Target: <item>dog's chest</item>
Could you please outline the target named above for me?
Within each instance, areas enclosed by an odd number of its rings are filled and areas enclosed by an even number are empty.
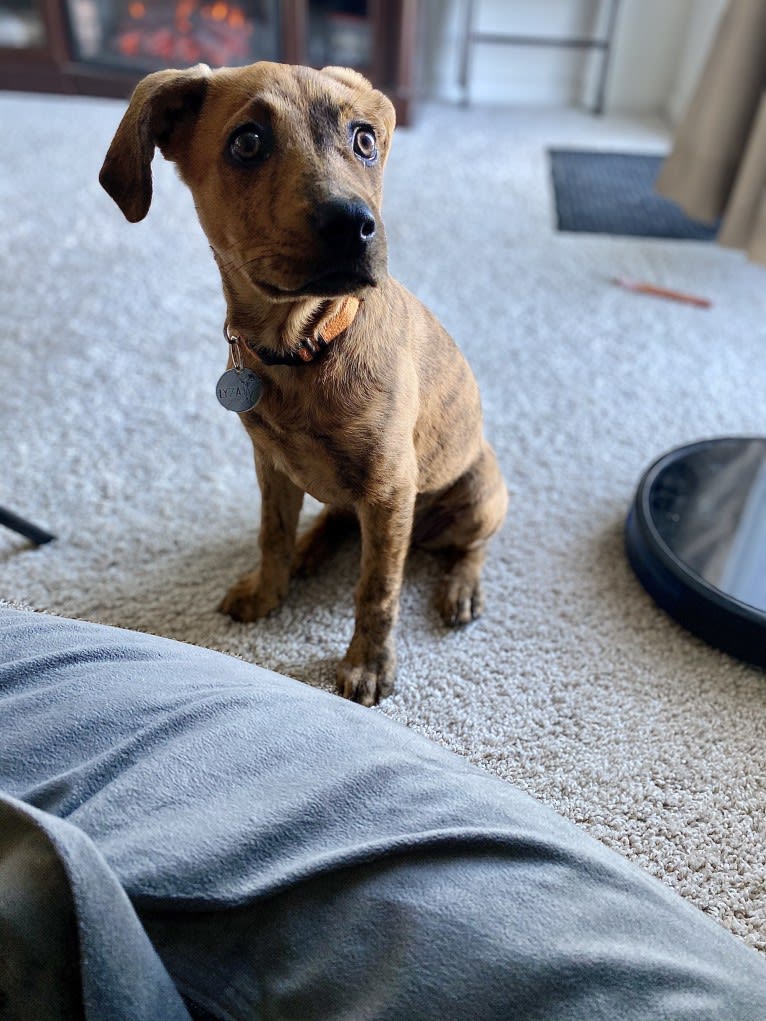
[[[353,506],[366,491],[374,476],[375,442],[362,430],[353,430],[330,414],[300,414],[296,412],[269,413],[270,409],[259,407],[241,416],[256,449],[295,484],[320,502],[340,506]]]

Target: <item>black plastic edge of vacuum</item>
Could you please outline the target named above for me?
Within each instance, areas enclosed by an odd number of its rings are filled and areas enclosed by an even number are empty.
[[[629,563],[643,586],[656,603],[684,627],[718,649],[758,666],[766,668],[766,615],[757,609],[726,595],[683,566],[667,549],[650,522],[648,510],[648,492],[655,478],[667,464],[693,449],[712,441],[703,441],[678,448],[662,456],[649,467],[641,478],[625,523],[624,540]],[[726,437],[726,439],[748,439],[748,437]]]

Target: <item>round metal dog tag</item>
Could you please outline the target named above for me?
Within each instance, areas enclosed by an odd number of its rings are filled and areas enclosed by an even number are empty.
[[[261,379],[256,373],[247,368],[237,369],[233,368],[224,372],[218,381],[216,388],[216,395],[219,402],[225,409],[238,413],[247,412],[256,406],[261,397],[263,388]]]

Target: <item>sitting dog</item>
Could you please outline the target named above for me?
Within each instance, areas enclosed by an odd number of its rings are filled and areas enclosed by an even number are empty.
[[[480,576],[488,538],[503,524],[508,496],[494,453],[484,438],[478,385],[461,353],[435,317],[387,272],[387,246],[380,210],[383,170],[396,120],[392,103],[355,70],[331,67],[321,71],[264,62],[241,68],[172,70],[154,73],[139,82],[107,154],[99,180],[131,223],[146,216],[152,196],[151,160],[157,146],[189,187],[220,272],[228,310],[224,332],[230,346],[228,372],[219,380],[218,399],[239,413],[253,444],[262,499],[259,566],[236,582],[220,607],[238,621],[253,621],[273,611],[284,599],[292,572],[313,567],[354,518],[361,528],[361,574],[355,595],[355,630],[336,672],[342,695],[369,706],[392,691],[396,663],[394,634],[405,559],[411,542],[449,555],[440,593],[440,613],[449,626],[468,623],[482,612]],[[305,492],[327,505],[308,534],[296,545],[297,522]]]

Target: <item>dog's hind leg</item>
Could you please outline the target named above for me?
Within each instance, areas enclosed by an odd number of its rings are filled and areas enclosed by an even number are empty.
[[[485,441],[478,459],[452,486],[432,499],[424,498],[417,511],[412,543],[429,550],[446,553],[447,569],[441,581],[438,596],[438,608],[443,621],[450,626],[464,625],[479,617],[483,609],[483,597],[481,585],[481,572],[486,555],[486,542],[501,526],[507,510],[508,496],[493,450]]]
[[[325,506],[310,527],[298,540],[292,563],[291,572],[294,576],[306,576],[313,573],[336,552],[343,540],[358,530],[358,520],[354,512],[330,506]]]
[[[441,581],[437,599],[438,608],[443,621],[450,626],[465,625],[478,618],[483,610],[484,600],[481,582],[481,571],[486,555],[486,544],[482,543],[475,548],[465,551],[454,551],[449,558],[450,564]]]

